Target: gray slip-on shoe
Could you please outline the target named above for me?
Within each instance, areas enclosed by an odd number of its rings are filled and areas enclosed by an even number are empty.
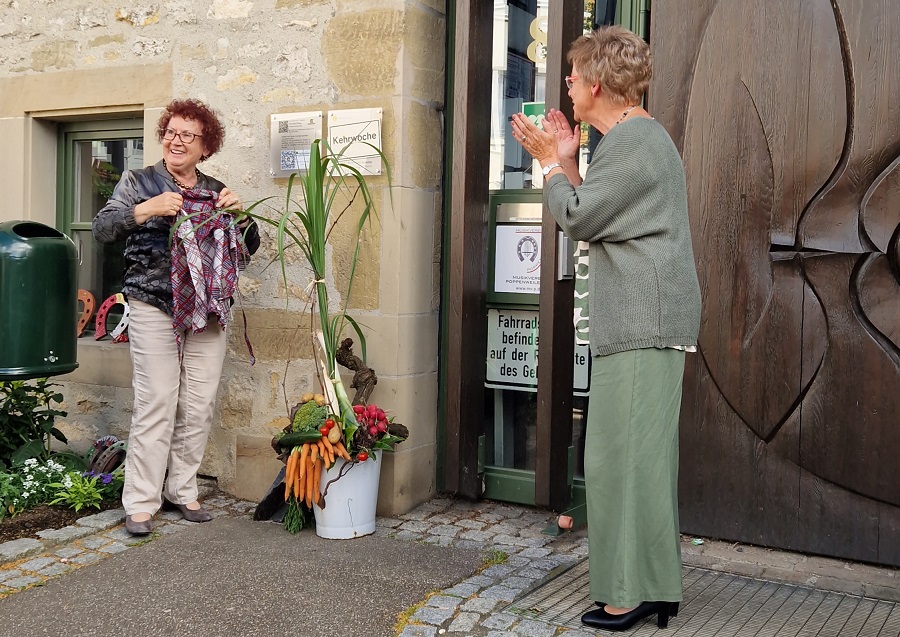
[[[163,508],[170,510],[177,509],[182,513],[184,519],[191,522],[201,523],[212,520],[212,516],[205,509],[201,508],[194,510],[190,509],[185,505],[174,503],[166,499],[163,499]]]
[[[134,521],[131,515],[127,515],[125,519],[125,527],[127,531],[133,535],[146,535],[152,533],[152,520],[150,519],[143,521]]]

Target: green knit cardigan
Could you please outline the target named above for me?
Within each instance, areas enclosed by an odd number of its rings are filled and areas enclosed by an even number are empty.
[[[662,125],[650,118],[633,118],[613,127],[598,144],[581,186],[574,188],[563,174],[554,175],[545,183],[543,195],[545,203],[565,233],[573,240],[589,242],[589,337],[592,355],[601,356],[639,348],[696,346],[700,322],[701,297],[692,250],[683,164],[675,146]]]

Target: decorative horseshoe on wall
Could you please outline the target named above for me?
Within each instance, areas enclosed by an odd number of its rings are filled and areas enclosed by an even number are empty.
[[[83,303],[83,309],[77,323],[77,337],[81,337],[87,324],[88,324],[94,313],[96,304],[94,296],[88,291],[83,289],[78,289],[77,300]]]
[[[130,314],[130,308],[122,292],[111,295],[103,302],[97,312],[95,328],[95,340],[100,340],[107,335],[106,321],[108,313],[113,306],[118,305],[123,305],[123,310],[122,317],[117,325],[111,333],[112,339],[114,343],[127,342],[128,338],[125,332],[127,328]]]

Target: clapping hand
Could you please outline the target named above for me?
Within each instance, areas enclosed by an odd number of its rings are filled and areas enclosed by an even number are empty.
[[[576,160],[581,140],[581,131],[580,127],[572,127],[562,112],[552,108],[545,117],[543,127],[546,132],[555,137],[557,146],[557,151],[560,161],[564,163],[568,161],[575,162]]]

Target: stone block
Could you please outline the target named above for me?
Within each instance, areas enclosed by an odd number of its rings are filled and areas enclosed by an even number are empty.
[[[30,585],[39,583],[43,581],[42,577],[32,576],[24,576],[4,581],[4,585],[11,588],[23,588]]]
[[[453,616],[455,610],[451,609],[435,608],[426,606],[418,609],[412,616],[413,620],[435,625],[440,625]]]
[[[310,318],[308,313],[277,308],[245,307],[249,333],[258,364],[264,362],[300,359],[311,359],[313,355],[310,337]],[[234,324],[229,331],[229,348],[233,351],[246,351],[243,340],[244,328],[244,320],[241,312],[235,312]]]
[[[428,445],[407,451],[382,454],[383,462],[379,488],[378,515],[389,516],[405,512],[429,498],[435,491],[435,471],[436,445]]]
[[[387,253],[381,262],[380,283],[380,311],[386,314],[432,314],[433,280],[432,273],[433,255],[435,196],[433,192],[419,189],[394,187],[392,197],[386,192],[382,205],[382,234],[390,244],[385,246]]]
[[[30,538],[23,538],[6,542],[0,544],[0,563],[13,561],[41,551],[44,547],[43,543],[38,540]]]
[[[476,597],[467,600],[461,607],[461,610],[476,613],[488,613],[493,611],[497,605],[501,603],[500,600],[482,597]]]
[[[890,601],[897,603],[900,603],[900,587],[886,586],[867,582],[863,584],[864,595],[871,598]]]
[[[443,173],[443,156],[434,149],[442,147],[443,133],[443,124],[441,114],[430,105],[411,100],[404,104],[404,114],[403,145],[410,153],[405,156],[404,164],[409,167],[412,183],[415,187],[433,189],[440,187]],[[432,248],[430,243],[427,248]]]
[[[399,377],[381,375],[370,400],[393,414],[397,421],[407,426],[410,435],[406,441],[397,445],[394,456],[413,453],[424,457],[417,459],[422,462],[436,452],[428,447],[436,444],[438,386],[437,372]],[[410,504],[410,508],[428,500],[434,492],[434,475],[417,474],[416,478],[427,479],[427,484],[415,486],[427,488],[427,493]],[[349,377],[344,380],[349,385]],[[429,462],[433,465],[433,457]]]
[[[90,40],[88,43],[88,47],[93,48],[102,47],[111,44],[121,44],[125,42],[125,39],[123,35],[119,34],[120,35],[107,35],[99,36]]]
[[[19,568],[24,571],[37,571],[57,562],[57,559],[49,557],[37,557],[19,565]]]
[[[13,568],[12,570],[0,571],[0,583],[3,583],[9,580],[17,578],[22,576],[22,572]]]
[[[258,80],[258,74],[254,72],[248,67],[244,65],[241,65],[228,70],[217,78],[217,82],[216,86],[217,90],[222,92],[231,91],[240,87],[251,84],[255,84]]]
[[[84,539],[81,543],[84,547],[91,550],[95,550],[110,544],[113,541],[104,536],[95,536]]]
[[[70,563],[81,565],[85,565],[92,564],[98,562],[103,559],[101,555],[94,553],[86,553],[71,559]]]
[[[366,337],[368,363],[376,370],[376,374],[388,376],[400,376],[436,372],[438,360],[438,338],[439,318],[438,314],[383,314],[379,316],[367,316],[363,321],[362,331]],[[355,336],[350,335],[354,340],[354,352],[361,356],[360,348],[355,344],[358,340]],[[377,404],[378,384],[371,400]]]
[[[57,576],[72,570],[72,568],[66,564],[62,563],[56,563],[38,571],[37,570],[38,574],[45,576]]]
[[[236,440],[236,451],[235,474],[234,480],[222,484],[222,488],[227,492],[236,497],[257,502],[261,500],[284,465],[279,461],[270,444],[271,437],[264,438],[255,436],[237,435]]]
[[[128,549],[130,547],[126,544],[121,542],[113,542],[109,544],[100,548],[99,551],[106,554],[111,554],[120,553]]]
[[[372,96],[394,94],[398,72],[398,59],[405,28],[403,11],[386,9],[372,9],[372,10],[341,13],[328,20],[322,40],[322,53],[328,74],[341,93],[349,95]]]
[[[253,409],[255,396],[259,393],[252,380],[242,376],[236,375],[221,381],[220,385],[218,406],[222,427],[228,429],[239,429],[247,427],[253,420]]]
[[[77,525],[99,529],[105,529],[110,528],[124,522],[125,514],[124,509],[112,509],[81,518],[75,521]]]
[[[483,627],[503,630],[508,628],[517,620],[516,616],[509,613],[497,613],[491,615],[482,622]],[[495,599],[503,599],[496,597],[488,596],[483,594],[483,596]],[[508,601],[513,601],[510,597]],[[495,588],[503,588],[501,587],[492,587]]]
[[[442,48],[434,46],[435,39],[445,37],[446,27],[446,17],[431,12],[409,7],[405,16],[407,27],[404,36],[403,58],[405,71],[411,68],[411,80],[404,82],[404,92],[413,98],[442,106],[444,98],[445,68],[445,56]]]
[[[96,385],[129,388],[132,386],[132,368],[129,350],[129,345],[122,343],[113,343],[109,340],[103,341],[96,341],[90,338],[82,338],[77,340],[77,355],[79,367],[71,373],[59,376],[58,380],[89,385]],[[98,304],[103,301],[97,300]]]
[[[404,627],[398,637],[435,637],[437,629],[437,627],[433,626],[417,624],[411,624]]]
[[[276,0],[275,7],[277,9],[288,9],[301,8],[320,5],[329,5],[331,4],[330,0]]]
[[[68,526],[60,529],[56,529],[40,531],[36,535],[52,544],[57,544],[70,541],[81,538],[96,532],[95,528],[84,526]]]
[[[254,3],[247,0],[213,0],[210,4],[207,14],[208,18],[214,20],[231,20],[248,18],[251,14]]]
[[[65,69],[75,66],[78,43],[73,40],[55,40],[37,46],[32,53],[30,66],[35,71],[40,72],[52,69]]]
[[[53,553],[60,558],[67,559],[73,557],[80,554],[84,552],[83,549],[82,549],[69,546],[60,548]]]
[[[449,633],[458,632],[470,634],[477,625],[480,619],[480,615],[478,613],[464,612],[457,615],[453,620],[448,628]]]

